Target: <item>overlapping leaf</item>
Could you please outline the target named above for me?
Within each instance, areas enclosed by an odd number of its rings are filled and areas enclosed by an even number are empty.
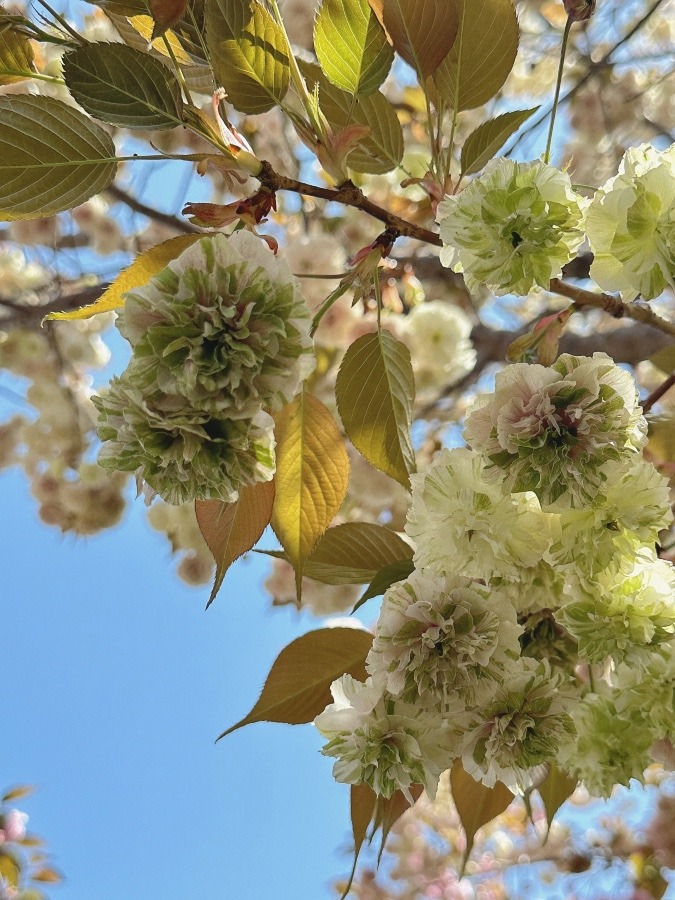
[[[49,216],[76,206],[108,187],[114,177],[117,163],[113,142],[109,135],[79,111],[55,99],[41,96],[17,96],[0,96],[0,220],[8,221]]]
[[[422,84],[435,72],[439,65],[451,51],[457,34],[459,21],[457,0],[369,0],[373,9],[399,55],[416,70]]]
[[[409,487],[409,475],[415,471],[415,458],[410,435],[414,394],[414,379],[408,348],[385,330],[378,333],[364,335],[350,346],[339,369],[336,381],[336,397],[338,408],[346,433],[356,448],[374,466],[397,480],[405,487]]]
[[[554,817],[561,806],[574,792],[577,786],[577,779],[572,777],[552,764],[549,764],[548,772],[544,780],[537,787],[545,808],[548,825],[547,834],[550,830]]]
[[[207,604],[207,608],[214,600],[230,565],[244,553],[252,548],[259,539],[270,520],[274,498],[274,482],[263,482],[241,488],[239,492],[239,499],[233,503],[227,503],[217,500],[199,500],[195,502],[195,511],[200,530],[214,558],[216,569],[214,584]]]
[[[276,492],[271,524],[285,551],[295,568],[299,579],[305,561],[341,506],[348,486],[349,463],[344,441],[331,414],[318,399],[304,391],[277,415],[275,428],[277,464],[276,477]]]
[[[150,279],[199,239],[203,239],[205,235],[197,234],[181,235],[167,240],[139,254],[131,265],[124,269],[96,302],[72,311],[52,313],[45,318],[59,320],[83,319],[99,313],[121,308],[124,304],[123,296],[126,292],[148,283]]]
[[[33,62],[34,56],[31,42],[26,36],[15,32],[8,28],[0,33],[0,85],[7,85],[31,78],[33,74]]]
[[[354,94],[369,94],[377,90],[386,77],[393,61],[393,51],[388,42],[385,34],[367,0],[323,0],[315,23],[314,36],[315,51],[324,74],[337,87]]]
[[[155,23],[152,35],[153,40],[162,35],[180,21],[187,11],[189,0],[149,0],[152,17]]]
[[[509,112],[487,121],[478,126],[468,137],[463,146],[461,154],[461,176],[477,173],[489,162],[508,139],[539,107],[528,109]]]
[[[334,131],[339,132],[351,124],[363,125],[369,127],[369,132],[349,155],[347,165],[356,172],[372,174],[382,174],[392,170],[401,162],[404,146],[402,129],[394,108],[384,95],[378,91],[366,96],[354,96],[332,85],[322,74],[318,66],[302,62],[301,68],[311,91],[318,85],[320,108]]]
[[[129,128],[158,129],[172,128],[181,124],[180,116],[182,105],[180,85],[169,69],[155,58],[123,44],[103,43],[89,43],[65,55],[63,60],[64,78],[74,99],[92,116],[108,123]]]
[[[352,612],[356,612],[366,601],[373,598],[384,594],[386,590],[394,584],[407,578],[414,571],[414,565],[412,559],[408,559],[391,563],[385,566],[375,574],[367,588],[353,607]]]
[[[207,42],[217,82],[226,89],[229,101],[241,112],[252,114],[265,112],[283,101],[289,86],[290,66],[284,34],[269,12],[256,0],[207,0],[206,7]]]
[[[219,739],[245,725],[262,721],[301,724],[311,722],[331,701],[330,684],[344,674],[349,674],[361,682],[366,680],[365,660],[372,644],[373,636],[364,630],[349,628],[326,628],[310,632],[295,640],[282,650],[274,663],[258,700],[248,715],[220,735]]]
[[[444,99],[459,110],[475,108],[487,102],[499,91],[512,69],[518,48],[519,32],[515,9],[511,0],[456,0],[460,5],[460,26],[454,46],[435,72],[433,80],[437,90]]]
[[[349,522],[328,529],[318,542],[305,564],[304,575],[327,584],[363,584],[371,581],[382,567],[401,560],[412,559],[413,549],[393,531],[387,527],[371,523]]]

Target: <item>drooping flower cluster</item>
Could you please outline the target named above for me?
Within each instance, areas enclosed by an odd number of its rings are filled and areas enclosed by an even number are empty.
[[[240,486],[271,479],[274,471],[274,445],[270,412],[290,401],[314,366],[309,313],[287,265],[274,257],[251,233],[241,232],[229,237],[220,234],[197,241],[142,288],[129,292],[117,326],[132,345],[133,356],[126,370],[95,403],[99,411],[99,437],[105,442],[98,460],[105,468],[134,472],[169,503],[216,498],[229,502],[236,499]]]
[[[465,436],[470,447],[440,451],[426,471],[412,477],[412,501],[406,529],[415,546],[413,574],[387,589],[367,662],[368,682],[333,688],[336,702],[315,720],[318,728],[329,740],[323,752],[336,758],[335,778],[352,783],[365,782],[387,797],[397,786],[407,791],[417,778],[433,794],[441,771],[460,757],[466,771],[489,787],[500,780],[514,790],[528,790],[554,760],[596,793],[607,795],[615,783],[640,775],[649,761],[648,747],[660,740],[674,740],[675,569],[655,554],[658,533],[672,522],[667,481],[642,456],[645,428],[632,378],[602,353],[590,358],[562,355],[553,366],[511,364],[498,375],[494,393],[477,400],[467,416]],[[651,711],[647,699],[657,680],[659,703]]]
[[[583,225],[585,201],[573,191],[568,175],[540,161],[521,163],[501,158],[489,162],[483,173],[458,194],[446,197],[438,206],[437,215],[443,247],[440,256],[442,264],[463,273],[470,292],[476,292],[483,286],[488,286],[498,295],[510,293],[526,295],[537,285],[547,288],[551,279],[560,275],[564,265],[571,260],[584,239]]]

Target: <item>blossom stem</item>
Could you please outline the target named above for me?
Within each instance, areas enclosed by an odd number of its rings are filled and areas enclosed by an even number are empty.
[[[546,148],[543,159],[544,163],[548,164],[550,160],[553,133],[555,121],[559,100],[566,52],[568,40],[573,20],[571,16],[568,16],[563,35],[561,50],[554,97],[547,140]]]
[[[647,413],[665,394],[675,383],[675,372],[672,372],[661,384],[651,392],[642,405],[643,413]]]

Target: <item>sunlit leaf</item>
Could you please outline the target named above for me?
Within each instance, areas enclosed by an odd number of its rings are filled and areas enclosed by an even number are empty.
[[[244,553],[252,548],[259,539],[270,520],[274,498],[274,482],[270,481],[244,487],[239,490],[239,498],[236,502],[228,504],[218,500],[196,500],[195,511],[200,530],[214,558],[216,569],[214,584],[207,604],[207,608],[214,600],[230,565]]]
[[[117,164],[114,145],[109,135],[99,126],[77,110],[51,97],[9,95],[0,97],[0,220],[8,221],[49,216],[76,206],[108,187],[114,177]]]
[[[365,660],[372,644],[372,635],[360,629],[346,628],[327,628],[310,632],[295,640],[281,651],[274,663],[258,700],[248,715],[220,735],[219,739],[245,725],[262,721],[301,724],[310,722],[332,702],[330,684],[344,674],[349,674],[361,682],[366,680]]]
[[[318,542],[305,564],[303,575],[328,584],[363,584],[371,581],[384,566],[406,559],[412,559],[413,549],[393,531],[387,527],[371,523],[349,522],[329,528]]]
[[[397,480],[405,487],[409,487],[409,475],[415,471],[415,459],[410,433],[414,395],[414,379],[408,348],[385,330],[377,333],[363,335],[348,348],[338,373],[336,383],[336,397],[338,408],[346,433],[356,448],[374,466]]]
[[[0,846],[0,879],[4,879],[10,887],[17,887],[19,883],[20,875],[21,870],[17,859],[14,854],[4,847]]]
[[[180,86],[177,79],[166,66],[153,57],[122,44],[106,43],[90,43],[66,54],[63,60],[64,78],[73,97],[91,116],[111,124],[132,128],[155,129],[173,128],[181,124],[180,115],[182,103]]]
[[[553,764],[549,764],[546,778],[536,787],[543,801],[548,823],[547,836],[555,815],[564,802],[573,794],[577,786],[578,781],[557,767]]]
[[[153,40],[162,35],[170,28],[177,24],[183,17],[187,11],[189,0],[150,0],[150,12],[155,23],[152,35]]]
[[[412,560],[402,560],[385,566],[375,574],[369,585],[354,606],[351,612],[356,612],[366,601],[374,597],[382,595],[392,585],[408,577],[414,569],[414,565]]]
[[[398,166],[402,159],[404,148],[402,128],[392,104],[378,91],[366,96],[353,96],[330,83],[322,74],[318,66],[302,62],[301,69],[311,91],[318,85],[319,105],[327,120],[336,133],[354,124],[368,126],[369,132],[349,155],[347,161],[348,167],[359,173],[380,174],[390,171]]]
[[[24,35],[8,29],[0,33],[0,85],[6,85],[32,78],[33,74],[33,49],[30,40]]]
[[[433,74],[452,49],[457,34],[459,21],[457,0],[370,0],[371,6],[388,35],[395,49],[404,60],[414,68],[423,84],[429,76]]]
[[[169,59],[173,56],[180,65],[190,65],[193,60],[183,47],[177,35],[172,30],[167,30],[163,35],[153,38],[155,23],[152,17],[148,15],[136,15],[129,17],[128,22],[134,30],[144,39],[146,46],[150,45],[153,51]],[[166,49],[168,43],[170,50]]]
[[[63,877],[59,872],[52,868],[48,867],[44,867],[32,873],[31,876],[32,880],[41,883],[58,883],[62,881]]]
[[[144,285],[168,264],[199,239],[203,239],[204,235],[197,233],[188,235],[181,235],[163,242],[141,253],[130,266],[124,269],[96,302],[72,311],[51,313],[46,319],[64,320],[88,318],[96,314],[124,307],[123,295],[127,292]]]
[[[461,175],[469,175],[478,172],[489,162],[508,139],[539,107],[509,112],[483,123],[468,136],[462,148],[461,157]]]
[[[344,441],[331,414],[318,399],[305,391],[277,414],[275,431],[277,460],[276,491],[271,523],[299,578],[305,560],[340,508],[348,487],[349,463]]]
[[[30,795],[34,790],[34,785],[25,784],[23,785],[19,785],[9,790],[2,796],[1,801],[3,803],[7,803]]]
[[[475,108],[487,102],[499,91],[513,67],[518,47],[519,31],[515,9],[511,0],[459,0],[463,16],[454,45],[433,76],[434,83],[441,96],[451,105],[457,104],[458,110]]]
[[[368,94],[378,89],[385,79],[393,62],[393,51],[381,26],[367,0],[323,0],[315,22],[314,37],[315,51],[324,74],[337,87],[354,94]]]
[[[282,31],[269,12],[256,0],[206,0],[206,27],[207,41],[217,81],[226,89],[229,103],[242,112],[251,114],[265,112],[283,101],[289,86],[290,68],[286,42]]]
[[[451,787],[452,795],[461,823],[466,835],[467,844],[464,856],[464,865],[468,860],[477,831],[502,813],[513,800],[513,794],[501,782],[497,782],[493,788],[489,788],[474,779],[465,772],[460,760],[457,760],[451,769]]]

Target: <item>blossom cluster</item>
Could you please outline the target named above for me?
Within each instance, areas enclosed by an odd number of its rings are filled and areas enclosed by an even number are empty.
[[[483,173],[459,193],[445,198],[438,206],[437,215],[443,247],[440,255],[441,263],[463,274],[470,292],[477,293],[486,285],[496,294],[528,295],[536,286],[547,289],[552,278],[558,277],[587,237],[595,258],[589,273],[604,290],[620,291],[624,300],[654,299],[668,286],[675,289],[675,144],[660,152],[648,144],[626,151],[617,175],[605,182],[590,202],[577,194],[567,173],[540,161],[523,163],[501,158],[490,161]]]
[[[126,293],[125,307],[118,319],[118,328],[132,346],[132,357],[124,373],[113,379],[107,391],[93,400],[99,412],[98,434],[103,442],[98,464],[114,471],[132,472],[149,486],[148,495],[158,494],[169,503],[177,504],[196,499],[236,500],[240,486],[270,480],[275,466],[272,412],[289,402],[314,367],[309,312],[287,265],[273,256],[253,234],[240,232],[230,237],[220,234],[197,241],[143,287]]]
[[[441,450],[425,472],[412,477],[412,501],[405,530],[415,546],[413,573],[386,591],[366,665],[369,677],[363,684],[346,675],[332,686],[334,701],[314,722],[328,741],[322,753],[336,758],[334,774],[339,781],[368,784],[385,797],[419,782],[433,797],[441,773],[460,757],[467,772],[491,788],[498,780],[520,793],[533,786],[553,759],[596,794],[607,795],[614,785],[642,775],[652,743],[675,740],[675,569],[655,554],[658,534],[672,523],[668,483],[642,455],[646,429],[633,379],[602,352],[590,358],[562,354],[552,366],[513,364],[501,370],[492,393],[479,398],[468,411],[464,436],[468,447]]]

